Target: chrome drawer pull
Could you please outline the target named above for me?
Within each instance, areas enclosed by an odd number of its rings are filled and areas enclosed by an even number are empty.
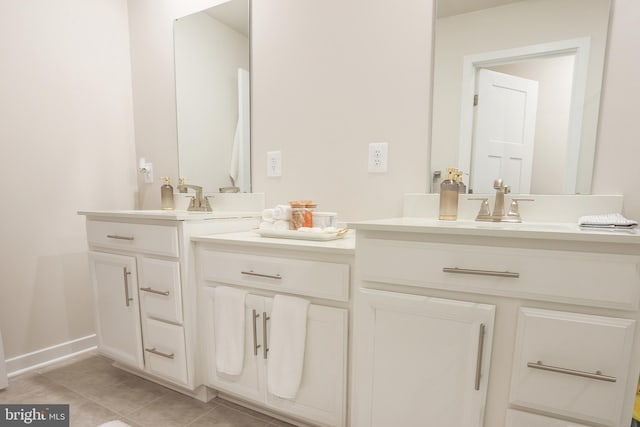
[[[133,300],[134,299],[129,296],[129,289],[128,276],[132,273],[127,270],[127,267],[123,267],[124,279],[124,285],[125,301],[126,307],[130,307],[130,302],[133,301]]]
[[[539,369],[554,372],[587,378],[597,380],[609,382],[615,382],[617,381],[616,377],[609,376],[603,375],[601,371],[597,371],[593,373],[565,368],[546,365],[541,361],[535,362],[528,362],[527,365],[530,368]]]
[[[124,240],[133,241],[135,237],[127,236],[112,235],[108,234],[110,235],[106,235],[107,238],[120,240]]]
[[[165,296],[169,296],[170,295],[170,291],[160,291],[153,289],[150,287],[144,287],[139,289],[142,291]]]
[[[257,356],[258,352],[258,350],[261,346],[261,345],[257,343],[257,326],[256,321],[260,316],[261,315],[257,313],[255,309],[253,309],[252,312],[252,316],[253,336],[254,356]]]
[[[241,271],[241,274],[244,275],[259,277],[267,278],[276,279],[280,280],[283,277],[279,274],[273,275],[259,273],[255,273],[252,269],[251,271]]]
[[[467,274],[473,275],[490,276],[498,277],[515,278],[519,278],[520,274],[521,273],[517,273],[505,271],[479,270],[470,269],[454,268],[444,267],[442,271],[446,273]]]
[[[477,359],[475,381],[475,389],[476,391],[480,390],[481,371],[482,369],[483,354],[485,331],[485,324],[480,324],[479,332],[478,345]]]
[[[163,357],[170,359],[174,359],[174,353],[168,354],[158,351],[155,347],[153,348],[145,348],[145,351]]]
[[[270,318],[265,311],[264,313],[263,311],[263,359],[267,359],[267,354],[269,350],[267,344],[268,340],[267,335],[267,321],[271,319]]]

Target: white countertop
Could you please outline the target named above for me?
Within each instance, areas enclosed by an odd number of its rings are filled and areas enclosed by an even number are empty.
[[[480,222],[464,220],[460,221],[446,221],[433,219],[413,217],[400,217],[349,223],[348,227],[355,230],[372,231],[401,232],[427,233],[444,235],[473,236],[490,237],[558,240],[609,243],[640,244],[640,232],[636,229],[629,231],[581,230],[576,223],[527,222],[519,223],[502,223]]]
[[[192,241],[204,243],[223,243],[226,245],[238,245],[277,249],[288,249],[339,254],[353,255],[355,250],[355,233],[352,231],[348,232],[344,237],[339,239],[326,241],[304,240],[280,238],[261,237],[255,230],[245,232],[227,233],[203,236],[196,236],[191,238]]]
[[[78,214],[96,218],[129,218],[180,221],[205,220],[213,219],[236,218],[260,217],[262,212],[247,212],[225,211],[202,212],[194,211],[168,210],[109,210],[107,211],[79,211]]]

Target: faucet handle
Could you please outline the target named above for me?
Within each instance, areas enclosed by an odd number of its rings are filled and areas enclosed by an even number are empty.
[[[509,211],[507,215],[507,216],[511,216],[516,217],[520,219],[519,207],[518,202],[525,201],[535,201],[535,199],[527,198],[514,198],[511,200],[510,207]]]
[[[476,220],[483,217],[487,217],[491,215],[488,202],[488,198],[470,198],[467,200],[480,200],[481,202],[480,208],[477,215]]]

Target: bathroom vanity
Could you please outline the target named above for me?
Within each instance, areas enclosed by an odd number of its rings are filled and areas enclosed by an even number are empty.
[[[354,338],[351,398],[351,426],[411,425],[516,427],[529,426],[629,426],[640,366],[639,332],[640,274],[640,234],[579,230],[577,224],[498,224],[407,217],[351,224],[357,231],[356,259],[357,281],[354,290]]]
[[[347,387],[350,285],[353,273],[354,236],[332,241],[314,241],[266,238],[260,237],[255,231],[195,237],[199,289],[200,337],[203,344],[203,370],[206,374],[205,384],[225,397],[298,423],[330,427],[341,427],[347,425]],[[309,301],[302,377],[299,389],[294,399],[284,399],[269,393],[267,385],[267,370],[270,362],[269,353],[271,323],[270,312],[275,295],[295,296]],[[226,375],[216,371],[216,353],[213,309],[217,285],[247,290],[245,308],[244,359],[241,375]]]
[[[86,216],[90,272],[96,311],[96,331],[99,352],[111,358],[121,367],[178,389],[185,393],[195,395],[199,385],[196,359],[198,344],[196,306],[197,293],[195,287],[191,237],[197,235],[231,232],[256,228],[258,214],[237,212],[159,211],[84,211],[79,213]],[[202,400],[207,396],[198,395]]]

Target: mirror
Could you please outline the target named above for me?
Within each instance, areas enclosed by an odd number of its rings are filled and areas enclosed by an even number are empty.
[[[249,0],[229,0],[204,11],[177,19],[174,23],[174,44],[179,174],[190,184],[202,186],[205,192],[230,191],[250,192],[250,76]]]
[[[493,193],[493,179],[501,177],[514,193],[547,194],[589,194],[594,160],[598,117],[610,6],[609,0],[437,0],[435,28],[432,132],[431,149],[431,191],[436,193],[448,167],[456,167],[464,172],[464,181],[473,193]]]

